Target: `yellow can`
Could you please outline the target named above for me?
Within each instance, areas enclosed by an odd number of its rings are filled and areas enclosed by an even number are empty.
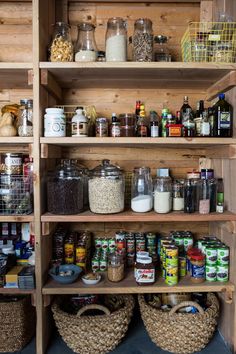
[[[178,267],[178,247],[170,245],[169,246],[165,248],[165,258],[166,266],[177,267]]]
[[[178,267],[169,267],[166,271],[166,276],[165,281],[167,285],[171,285],[172,286],[177,284],[178,282]]]
[[[184,257],[179,257],[179,273],[180,277],[182,277],[186,276],[186,258]]]

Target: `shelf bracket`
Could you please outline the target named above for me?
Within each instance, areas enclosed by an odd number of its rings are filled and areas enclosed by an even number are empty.
[[[41,158],[45,159],[50,158],[60,158],[62,153],[62,150],[60,146],[45,144],[41,144]]]
[[[210,87],[207,91],[206,96],[206,100],[209,101],[210,101],[216,97],[221,92],[225,92],[231,89],[236,86],[236,71],[230,71],[229,73],[225,75],[225,76]]]
[[[31,295],[31,305],[34,307],[36,307],[36,294],[34,293],[32,294]]]
[[[34,77],[33,70],[28,70],[28,85],[31,86],[33,85],[33,79]]]
[[[50,295],[43,295],[43,303],[44,307],[48,307],[50,305],[52,301],[52,296]]]
[[[222,293],[224,293],[224,299],[226,304],[232,304],[233,302],[233,289],[229,288],[226,288],[222,290]]]
[[[58,100],[62,101],[62,91],[61,87],[60,87],[52,74],[46,69],[41,69],[41,85],[44,86],[47,91]]]

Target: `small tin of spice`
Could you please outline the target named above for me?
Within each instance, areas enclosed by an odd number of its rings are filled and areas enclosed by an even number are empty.
[[[224,245],[217,247],[217,263],[220,265],[228,265],[229,263],[229,247],[228,247]]]
[[[223,282],[227,282],[229,278],[229,266],[227,265],[217,265],[217,281]]]
[[[217,279],[217,266],[215,265],[206,265],[206,280],[208,281],[215,282]]]
[[[97,118],[96,121],[96,137],[107,137],[108,135],[108,122],[106,118]]]

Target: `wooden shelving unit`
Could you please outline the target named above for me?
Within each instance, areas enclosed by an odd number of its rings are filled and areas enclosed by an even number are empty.
[[[0,221],[3,222],[33,222],[34,220],[34,214],[30,214],[28,215],[0,215]]]

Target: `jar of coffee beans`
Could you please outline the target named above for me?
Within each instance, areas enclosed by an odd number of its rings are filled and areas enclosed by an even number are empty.
[[[149,62],[153,61],[153,38],[152,21],[149,19],[145,18],[141,18],[137,20],[136,19],[134,26],[134,32],[132,41],[133,43],[133,61],[142,62]]]

